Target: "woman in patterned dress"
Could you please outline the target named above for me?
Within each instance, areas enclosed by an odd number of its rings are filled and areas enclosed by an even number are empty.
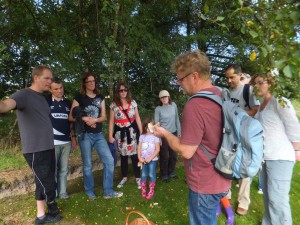
[[[142,188],[140,187],[140,170],[138,166],[137,147],[139,136],[142,130],[142,126],[141,121],[138,110],[136,101],[131,98],[131,94],[128,87],[125,83],[119,83],[117,86],[114,102],[111,103],[110,108],[109,131],[109,142],[112,143],[117,142],[118,150],[120,152],[121,164],[122,179],[117,187],[119,188],[123,187],[126,183],[128,179],[128,156],[130,156],[135,176],[138,189]]]

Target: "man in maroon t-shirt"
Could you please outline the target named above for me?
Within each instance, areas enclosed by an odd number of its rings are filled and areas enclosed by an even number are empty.
[[[226,195],[230,187],[231,181],[224,178],[216,172],[213,165],[203,151],[198,147],[201,142],[212,155],[216,156],[218,152],[221,141],[222,133],[222,112],[220,107],[215,103],[210,100],[202,98],[194,98],[187,102],[183,110],[182,127],[182,132],[181,139],[161,127],[155,126],[154,134],[167,140],[171,148],[183,156],[187,181],[189,188],[189,216],[191,225],[217,225],[216,214],[216,210],[219,203],[220,199]],[[210,73],[210,62],[207,57],[203,52],[196,50],[178,56],[172,64],[172,69],[177,75],[178,83],[183,89],[185,94],[191,96],[200,91],[209,91],[221,96],[221,92],[211,84]]]

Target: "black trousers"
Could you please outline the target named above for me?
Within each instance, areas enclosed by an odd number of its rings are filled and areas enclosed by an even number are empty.
[[[170,175],[175,174],[175,170],[177,159],[177,153],[171,149],[168,143],[165,138],[161,138],[162,142],[161,148],[159,153],[160,157],[160,172],[162,177],[165,177]],[[175,133],[174,133],[175,135],[177,134]]]
[[[129,156],[131,159],[133,169],[135,176],[135,178],[140,178],[140,168],[138,166],[138,158],[137,154],[135,154],[130,156]],[[124,156],[120,155],[121,161],[121,169],[122,177],[126,177],[128,176],[128,156]]]
[[[29,166],[32,170],[35,176],[35,186],[36,184],[35,196],[36,200],[45,200],[47,204],[48,203],[54,201],[56,196],[55,170],[55,152],[54,148],[49,150],[39,152],[23,154]]]

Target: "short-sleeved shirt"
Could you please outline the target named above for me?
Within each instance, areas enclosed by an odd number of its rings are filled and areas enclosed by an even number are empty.
[[[36,92],[29,88],[28,88],[17,91],[9,97],[16,101],[17,116],[21,139],[22,151],[24,154],[29,153],[39,152],[55,148],[54,147],[54,140],[52,126],[50,118],[50,109],[48,104],[43,94],[38,92]]]
[[[114,102],[113,101],[110,105],[111,110],[114,112],[114,136],[117,141],[118,145],[118,149],[121,155],[124,156],[134,155],[137,154],[137,142],[138,134],[137,136],[138,128],[136,122],[136,117],[135,110],[137,107],[137,102],[133,99],[128,106],[127,110],[123,110],[121,106],[119,106]],[[123,140],[122,137],[122,130],[126,129],[127,127],[129,131],[127,131],[130,135],[131,143],[129,144],[127,139],[127,135],[124,135]],[[130,120],[130,122],[128,119],[126,115],[127,114]],[[118,130],[115,129],[118,128]]]
[[[243,96],[243,92],[244,86],[246,84],[243,84],[238,87],[239,88],[234,89],[230,88],[230,93],[231,101],[236,104],[241,108],[245,110],[249,108],[246,107],[246,102]],[[257,99],[253,91],[253,87],[251,86],[250,85],[249,92],[249,103],[250,107],[256,106],[260,105],[260,103]]]
[[[99,94],[97,95],[93,98],[88,97],[87,95],[77,94],[74,99],[78,102],[80,107],[83,109],[86,114],[87,117],[98,118],[101,116],[101,104],[103,100],[103,99],[102,95]],[[102,131],[102,123],[96,123],[96,126],[97,127],[93,128],[85,124],[85,131],[88,133],[98,133]]]
[[[141,157],[145,159],[152,155],[155,151],[155,144],[160,142],[160,139],[153,134],[142,134],[139,138],[139,142],[141,142]],[[157,156],[152,159],[153,161],[157,161],[158,159],[158,157]]]
[[[222,114],[221,107],[217,104],[208,99],[202,98],[194,98],[189,101],[186,104],[183,111],[181,143],[188,145],[196,145],[203,144],[213,156],[217,155],[221,143],[222,131]],[[191,159],[184,159],[184,162],[188,186],[191,190],[198,193],[207,194],[213,194],[222,193],[228,191],[232,182],[218,174],[214,168],[214,166],[205,153],[198,147],[197,150]],[[204,91],[209,91],[221,95],[220,91],[214,87],[203,90]]]
[[[70,113],[71,103],[69,99],[63,97],[60,101],[55,100],[52,96],[49,96],[50,99],[48,99],[50,107],[51,112],[50,117],[52,123],[54,136],[54,145],[60,145],[68,143],[71,141],[70,132],[69,113]]]

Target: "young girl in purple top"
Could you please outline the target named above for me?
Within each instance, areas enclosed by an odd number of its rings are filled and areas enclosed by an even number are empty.
[[[142,197],[150,200],[154,196],[154,192],[156,180],[156,167],[158,158],[157,156],[160,150],[160,139],[153,134],[153,127],[154,125],[152,119],[145,119],[142,126],[142,133],[139,138],[138,149],[138,154],[139,164],[142,170],[141,181],[142,193]],[[147,195],[146,183],[149,176],[149,191]]]

